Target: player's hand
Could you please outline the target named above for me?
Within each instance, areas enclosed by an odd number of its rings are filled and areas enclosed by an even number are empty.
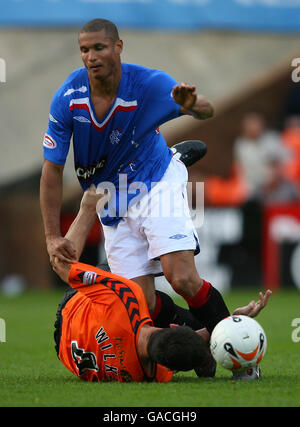
[[[61,236],[56,236],[47,238],[47,249],[50,257],[50,261],[53,266],[54,261],[54,257],[56,257],[61,261],[68,264],[72,263],[77,262],[76,253],[73,243],[69,240]]]
[[[68,279],[70,270],[71,268],[71,264],[62,262],[55,256],[53,258],[52,267],[54,272],[58,274],[58,275],[64,282],[68,283]]]
[[[175,102],[180,105],[183,109],[187,111],[191,111],[197,99],[196,86],[191,86],[187,84],[183,83],[180,84],[182,85],[177,85],[173,87],[172,94],[172,96]]]
[[[207,344],[208,343],[210,342],[210,338],[211,334],[208,332],[206,328],[204,328],[194,331],[197,332]]]
[[[86,211],[87,210],[92,211],[95,213],[101,211],[110,198],[110,193],[98,192],[98,194],[94,184],[92,184],[84,193],[81,202],[80,207],[81,209]]]
[[[203,340],[207,343],[209,343],[210,339],[210,334],[205,327],[201,329],[194,331],[199,335],[200,335]],[[180,325],[172,323],[168,326],[170,326],[170,328],[178,327]]]
[[[262,292],[259,293],[259,300],[255,302],[256,301],[252,301],[247,305],[243,307],[237,308],[233,313],[233,315],[243,315],[248,316],[253,318],[257,316],[262,309],[267,305],[270,296],[271,296],[272,292],[271,290],[267,290],[264,296]]]

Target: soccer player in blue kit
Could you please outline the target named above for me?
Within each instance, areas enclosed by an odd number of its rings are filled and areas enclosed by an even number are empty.
[[[187,168],[173,154],[159,131],[159,125],[186,113],[200,120],[212,117],[214,109],[204,96],[197,94],[195,86],[180,84],[164,72],[121,62],[123,43],[114,24],[107,20],[97,19],[87,23],[80,32],[78,41],[84,67],[73,71],[54,95],[50,108],[49,123],[44,139],[44,163],[41,177],[40,200],[48,252],[52,263],[54,256],[64,262],[77,262],[76,254],[71,242],[60,235],[60,217],[63,183],[63,171],[72,136],[76,175],[84,191],[91,185],[108,184],[115,189],[115,197],[111,198],[113,209],[109,208],[99,213],[104,233],[107,258],[112,272],[137,282],[142,288],[154,321],[165,308],[159,293],[155,293],[154,276],[162,272],[175,291],[185,299],[193,316],[211,333],[215,325],[229,313],[221,294],[209,283],[200,277],[195,266],[194,255],[198,248],[198,240],[189,212],[185,190],[187,179]],[[177,190],[172,202],[172,212],[166,217],[149,214],[146,208],[148,202],[155,207],[164,203],[164,192],[171,187]],[[179,211],[184,213],[180,215],[171,214]],[[138,204],[141,212],[136,216]]]

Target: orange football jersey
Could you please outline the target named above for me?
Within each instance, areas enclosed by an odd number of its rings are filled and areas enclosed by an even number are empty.
[[[118,381],[122,382],[139,381],[150,381],[167,382],[172,379],[173,372],[162,366],[155,364],[151,377],[145,372],[138,353],[138,338],[142,325],[153,325],[141,287],[132,281],[83,263],[76,263],[71,266],[69,277],[69,284],[78,291],[67,303],[62,311],[62,326],[59,350],[59,357],[61,361],[70,371],[83,380],[94,381]]]

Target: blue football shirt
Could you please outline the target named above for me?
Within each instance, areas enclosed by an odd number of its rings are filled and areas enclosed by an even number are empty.
[[[88,73],[85,67],[75,70],[55,93],[51,103],[48,127],[44,137],[44,156],[47,160],[61,165],[65,163],[68,153],[71,139],[73,139],[74,160],[76,175],[84,191],[92,184],[107,183],[111,184],[109,190],[115,189],[114,199],[115,207],[101,216],[102,223],[109,225],[117,223],[125,212],[129,204],[137,195],[150,190],[153,184],[161,179],[171,160],[173,154],[159,130],[160,125],[180,115],[180,106],[176,104],[171,95],[172,89],[177,83],[170,75],[158,70],[152,70],[142,66],[123,63],[121,80],[115,101],[105,116],[101,120],[97,117],[91,100]]]

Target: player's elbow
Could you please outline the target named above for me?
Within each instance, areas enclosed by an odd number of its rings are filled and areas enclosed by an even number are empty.
[[[62,181],[64,166],[65,165],[59,165],[45,159],[44,162],[41,175],[41,188],[46,187],[54,187],[60,184]]]
[[[214,116],[214,109],[212,105],[206,100],[207,101],[203,103],[200,108],[199,114],[199,118],[202,119],[208,119]]]
[[[195,118],[199,120],[203,120],[211,118],[214,114],[214,110],[212,105],[204,96],[200,95],[198,95],[195,103],[193,107],[190,111],[189,114],[190,114]]]

